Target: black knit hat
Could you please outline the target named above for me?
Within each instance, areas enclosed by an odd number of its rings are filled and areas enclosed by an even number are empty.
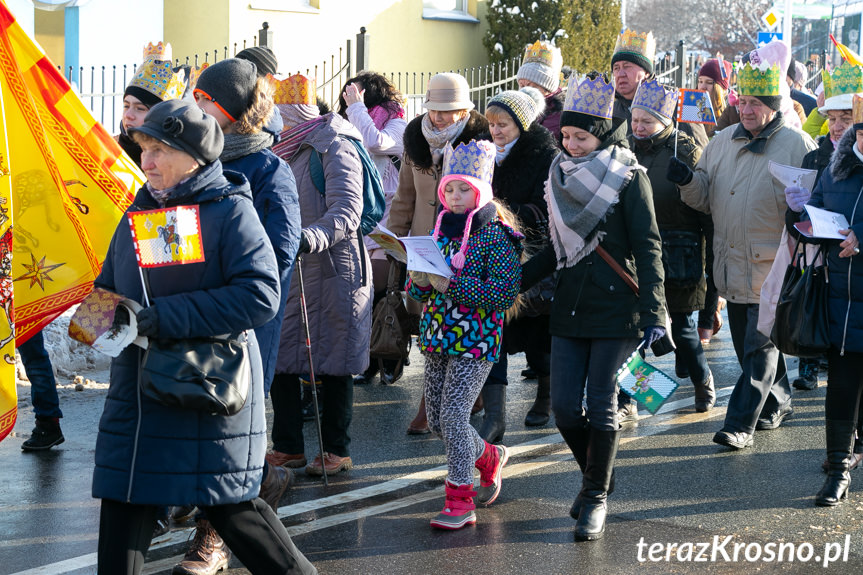
[[[128,86],[124,93],[124,97],[130,95],[138,99],[143,104],[149,108],[154,106],[162,101],[159,97],[148,91],[137,86]]]
[[[273,75],[277,74],[278,62],[273,52],[269,47],[261,46],[253,46],[236,53],[235,58],[243,59],[251,62],[256,65],[259,76]]]
[[[141,126],[129,128],[130,135],[138,131],[154,138],[175,149],[188,153],[201,165],[209,164],[219,158],[223,149],[224,141],[222,131],[214,118],[207,114],[192,102],[185,100],[168,100],[157,104],[150,109]]]
[[[774,96],[754,96],[759,100],[767,107],[774,111],[779,111],[781,107],[782,101],[782,95],[776,95]]]
[[[257,68],[255,64],[247,60],[235,58],[229,58],[211,65],[202,71],[193,93],[200,92],[206,97],[213,101],[216,105],[232,122],[236,121],[250,108],[257,81]]]
[[[630,52],[617,52],[612,57],[611,63],[612,67],[618,61],[629,61],[641,67],[650,75],[654,74],[654,67],[653,62],[646,58],[644,55]]]

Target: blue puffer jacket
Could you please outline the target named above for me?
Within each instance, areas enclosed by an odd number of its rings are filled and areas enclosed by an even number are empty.
[[[253,379],[247,403],[237,415],[226,417],[167,407],[141,396],[137,382],[141,350],[131,345],[112,361],[109,389],[97,436],[92,496],[136,504],[165,505],[218,505],[250,500],[258,495],[267,442],[260,357],[254,333],[249,332]],[[273,251],[252,204],[248,183],[242,175],[230,172],[223,175],[220,161],[206,166],[180,186],[168,205],[199,204],[205,262],[149,269],[148,273],[153,302],[159,316],[159,338],[201,337],[253,329],[268,322],[276,312],[280,298],[277,267]],[[143,303],[143,290],[126,217],[116,227],[102,270],[94,285]],[[128,212],[159,208],[145,188],[140,189]]]
[[[265,150],[223,163],[224,169],[240,172],[248,179],[252,194],[254,206],[274,249],[279,270],[281,297],[277,315],[266,324],[256,329],[255,333],[260,347],[263,365],[265,395],[269,393],[275,371],[279,348],[281,327],[293,269],[299,244],[301,221],[297,187],[293,173],[288,165],[269,150]]]
[[[837,256],[841,250],[838,240],[828,240],[828,260],[830,331],[831,342],[839,351],[863,352],[863,260],[863,254],[844,259]],[[850,128],[842,137],[830,163],[829,169],[824,171],[808,204],[834,212],[844,214],[857,238],[863,238],[863,168],[863,164],[853,151],[856,140],[856,131]]]

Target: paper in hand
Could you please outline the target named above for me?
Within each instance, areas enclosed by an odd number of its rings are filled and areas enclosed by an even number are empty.
[[[780,164],[773,161],[769,161],[768,168],[772,176],[787,188],[788,187],[795,186],[804,188],[811,192],[814,188],[817,176],[817,171]]]

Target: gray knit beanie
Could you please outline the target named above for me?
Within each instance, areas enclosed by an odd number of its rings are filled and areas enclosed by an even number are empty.
[[[199,92],[213,101],[220,110],[227,115],[232,122],[236,121],[248,110],[251,105],[257,81],[257,68],[255,64],[247,60],[235,58],[229,58],[221,61],[207,67],[201,73],[195,88],[194,93]]]

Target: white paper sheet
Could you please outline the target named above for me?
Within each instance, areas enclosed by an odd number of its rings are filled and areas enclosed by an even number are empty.
[[[817,171],[780,164],[773,161],[769,161],[768,167],[770,174],[786,187],[795,186],[802,187],[811,192],[816,184]]]
[[[808,205],[803,206],[809,216],[812,227],[812,233],[811,237],[843,240],[847,237],[838,233],[838,230],[845,230],[849,228],[848,222],[844,215]]]

